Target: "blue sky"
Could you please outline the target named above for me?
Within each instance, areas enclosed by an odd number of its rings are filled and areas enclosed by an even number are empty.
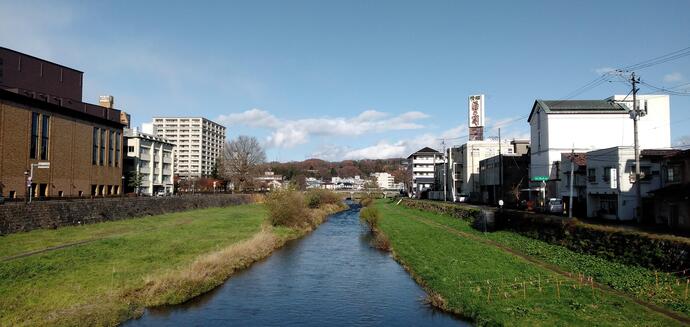
[[[438,147],[439,139],[466,136],[468,95],[486,93],[486,112],[489,134],[494,135],[499,125],[506,137],[528,137],[527,119],[513,120],[527,115],[535,99],[560,99],[598,76],[603,70],[632,64],[690,46],[690,1],[416,1],[109,1],[0,1],[0,45],[67,65],[85,72],[84,101],[96,103],[99,95],[114,94],[117,107],[130,113],[136,126],[158,115],[201,115],[227,125],[229,139],[241,134],[256,136],[265,144],[269,160],[289,161],[315,157],[331,160],[405,156],[422,146]],[[665,88],[690,82],[690,55],[678,60],[636,71],[646,82]],[[690,144],[690,96],[672,96],[672,140],[681,144]],[[628,92],[630,87],[612,76],[611,81],[576,96],[580,99],[597,99]],[[641,93],[652,92],[643,86]]]

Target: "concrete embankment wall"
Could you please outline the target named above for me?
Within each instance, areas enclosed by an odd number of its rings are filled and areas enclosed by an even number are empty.
[[[613,261],[625,264],[641,266],[650,269],[671,272],[676,272],[686,270],[690,274],[690,239],[682,237],[647,233],[622,227],[587,224],[575,219],[550,215],[514,210],[499,211],[495,208],[478,206],[470,206],[440,202],[413,200],[406,199],[402,203],[408,207],[446,214],[471,222],[476,226],[481,226],[482,212],[494,211],[495,219],[490,229],[501,230],[509,230],[531,238],[538,239],[553,244],[563,246],[576,252],[594,255]]]
[[[161,214],[202,208],[219,207],[249,203],[252,202],[252,197],[248,195],[222,194],[206,194],[170,197],[132,197],[91,199],[60,201],[38,201],[30,204],[16,203],[11,203],[0,205],[0,235],[45,228],[54,228],[73,225],[87,224]]]

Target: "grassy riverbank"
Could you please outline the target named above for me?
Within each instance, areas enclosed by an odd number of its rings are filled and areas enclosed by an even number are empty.
[[[178,303],[207,291],[220,284],[236,270],[241,269],[266,256],[289,240],[307,233],[308,229],[273,227],[267,223],[267,212],[262,203],[221,208],[206,209],[54,230],[41,230],[0,237],[0,325],[112,325],[140,314],[145,306]],[[321,217],[344,208],[337,205],[327,205],[312,211],[316,216]]]
[[[411,271],[417,280],[429,290],[436,305],[471,319],[481,325],[620,325],[668,326],[682,325],[682,323],[652,310],[628,298],[595,287],[588,279],[547,268],[543,263],[523,258],[511,248],[499,242],[490,243],[483,235],[470,231],[466,223],[449,217],[407,208],[385,201],[378,201],[376,205],[383,216],[378,228],[388,235],[396,258]],[[519,243],[513,239],[512,247]]]

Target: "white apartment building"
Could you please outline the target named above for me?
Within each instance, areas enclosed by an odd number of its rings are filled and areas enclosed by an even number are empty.
[[[620,146],[634,146],[633,121],[628,113],[632,107],[631,97],[615,95],[605,100],[536,100],[528,119],[531,130],[531,153],[530,178],[533,179],[538,176],[547,177],[550,182],[546,182],[546,192],[548,197],[558,196],[557,168],[554,164],[561,159],[561,153],[583,152]],[[670,147],[670,104],[668,95],[637,95],[639,106],[647,114],[639,119],[638,124],[640,149],[661,149]]]
[[[154,117],[151,125],[144,127],[151,130],[152,134],[166,138],[176,145],[175,150],[173,154],[175,162],[175,174],[184,177],[198,177],[207,176],[211,174],[216,163],[217,158],[221,156],[226,137],[226,128],[221,125],[202,117]]]
[[[496,139],[489,139],[485,140],[470,141],[458,147],[448,148],[447,153],[449,164],[447,168],[447,176],[446,195],[448,200],[456,201],[461,197],[470,199],[474,201],[479,201],[481,196],[479,175],[480,169],[480,161],[495,156],[499,154],[499,141]],[[506,154],[514,154],[516,146],[513,140],[502,140],[500,143],[501,153]],[[438,189],[443,192],[443,184]],[[527,144],[527,142],[517,141],[521,143]]]
[[[399,185],[398,186],[395,182],[394,176],[389,173],[385,172],[375,172],[377,173],[372,173],[372,175],[376,180],[377,186],[382,189],[397,189]]]
[[[126,151],[125,164],[125,178],[129,179],[138,174],[140,177],[141,184],[137,190],[130,190],[139,194],[148,195],[168,195],[172,194],[174,189],[173,180],[174,165],[173,158],[174,144],[163,138],[140,132],[135,129],[124,129],[124,142]]]
[[[408,156],[408,170],[411,170],[412,180],[411,186],[408,190],[409,195],[419,198],[421,197],[423,191],[433,189],[434,183],[435,164],[443,162],[443,154],[436,150],[426,147]]]

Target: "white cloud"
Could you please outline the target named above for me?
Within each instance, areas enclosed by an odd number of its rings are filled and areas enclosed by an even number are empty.
[[[684,76],[679,72],[675,72],[671,73],[664,75],[663,80],[664,83],[673,83],[680,82],[685,80]]]
[[[615,71],[615,68],[609,67],[602,67],[594,69],[594,71],[597,75],[601,75]]]
[[[458,126],[438,133],[426,133],[407,139],[400,140],[392,142],[386,139],[380,140],[375,144],[359,148],[343,147],[328,145],[311,154],[311,157],[320,158],[325,160],[366,159],[404,158],[408,156],[412,153],[424,147],[429,147],[442,151],[442,140],[446,139],[446,148],[456,144],[464,143],[467,139],[467,126],[463,125]]]
[[[281,119],[266,111],[258,109],[252,109],[244,112],[227,114],[219,116],[217,120],[229,126],[242,125],[257,128],[273,129],[270,135],[266,138],[265,145],[269,147],[291,148],[297,145],[307,143],[312,135],[321,136],[353,136],[397,130],[407,130],[424,128],[424,126],[416,121],[428,118],[427,114],[416,111],[407,112],[393,117],[390,114],[373,110],[367,110],[352,118],[338,117],[326,117],[299,119]]]

